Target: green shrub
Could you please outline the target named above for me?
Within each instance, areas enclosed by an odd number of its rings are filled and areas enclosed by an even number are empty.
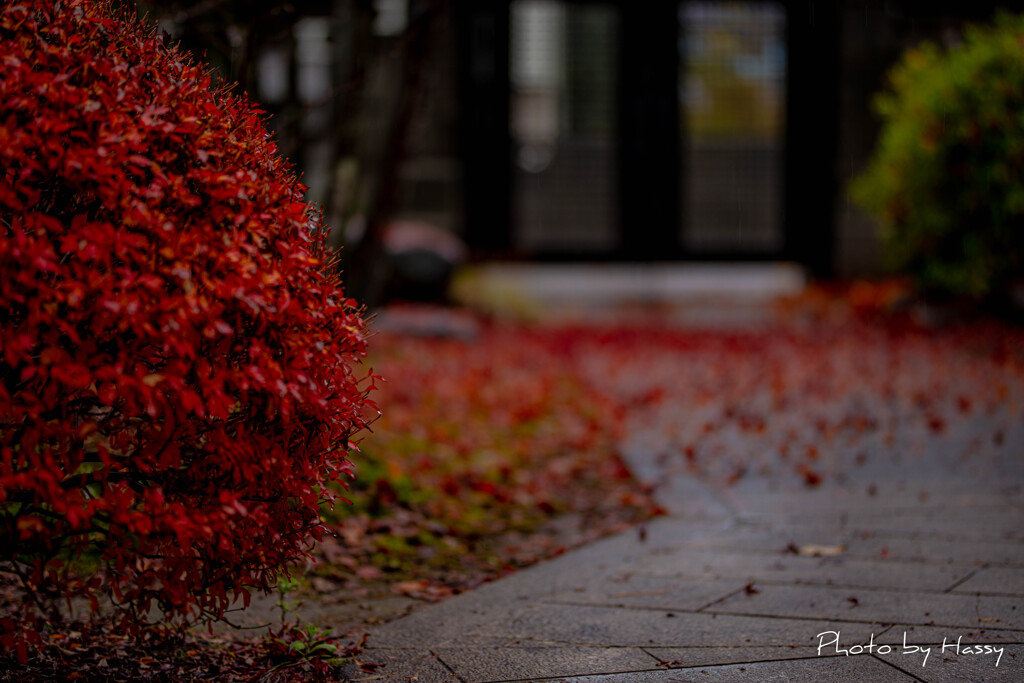
[[[945,51],[928,42],[909,50],[889,74],[886,90],[874,102],[883,122],[883,130],[868,168],[850,184],[851,197],[880,221],[890,265],[911,274],[926,293],[966,296],[979,299],[1006,294],[1010,282],[1019,276],[1024,257],[1024,16],[999,14],[992,26],[969,26],[960,44]]]

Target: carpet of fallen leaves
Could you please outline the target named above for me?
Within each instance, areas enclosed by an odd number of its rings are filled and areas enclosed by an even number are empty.
[[[666,312],[578,323],[554,322],[527,324],[479,320],[444,336],[380,333],[372,339],[374,370],[388,379],[379,398],[385,412],[357,455],[358,477],[349,496],[354,505],[331,517],[339,537],[322,545],[324,562],[313,570],[323,594],[366,591],[365,580],[390,580],[391,591],[426,600],[437,600],[659,513],[650,490],[635,480],[624,463],[624,451],[638,448],[656,452],[665,472],[684,470],[723,487],[753,478],[772,478],[811,487],[840,481],[870,458],[918,457],[947,434],[947,425],[969,421],[972,439],[943,454],[967,459],[980,440],[997,448],[1018,419],[1023,400],[1024,329],[979,315],[933,324],[934,312],[897,308],[906,291],[899,283],[857,284],[837,290],[811,289],[798,299],[780,303],[758,322],[725,328],[676,325]]]
[[[372,338],[374,371],[387,379],[377,399],[385,412],[356,456],[357,474],[350,496],[354,508],[340,508],[332,519],[340,537],[321,546],[328,569],[320,575],[335,579],[401,576],[395,590],[420,598],[437,599],[563,551],[566,547],[625,528],[658,512],[649,493],[637,484],[619,455],[624,413],[614,398],[591,390],[569,348],[553,342],[548,331],[522,325],[482,323],[471,339],[415,337],[383,333]]]
[[[906,452],[944,434],[951,423],[979,417],[989,431],[975,435],[997,448],[1024,404],[1024,329],[979,317],[935,327],[910,314],[885,314],[896,294],[884,287],[830,292],[815,291],[758,323],[730,329],[675,326],[668,315],[643,316],[602,323],[518,323],[479,319],[433,334],[399,334],[384,327],[371,340],[370,365],[386,380],[376,400],[384,412],[353,456],[358,475],[345,495],[352,502],[323,513],[336,535],[322,543],[300,581],[306,601],[319,601],[328,612],[364,600],[368,619],[335,637],[340,651],[357,658],[359,629],[374,619],[373,601],[387,595],[407,601],[391,618],[413,606],[441,599],[660,513],[650,490],[637,482],[624,462],[626,448],[647,448],[664,464],[725,486],[757,477],[773,477],[812,487],[841,478],[869,457],[882,457],[894,439]],[[133,644],[95,626],[90,637],[71,637],[66,630],[51,634],[48,649],[27,669],[13,669],[9,679],[55,678],[71,670],[86,680],[303,680],[343,678],[348,668],[312,669],[303,662],[282,661],[267,640],[247,644],[228,636],[164,636],[150,644]]]
[[[921,323],[921,316],[865,316],[847,307],[783,317],[774,324],[729,331],[616,328],[580,335],[570,330],[560,330],[592,391],[614,397],[626,410],[624,447],[654,454],[665,471],[686,471],[713,485],[729,486],[752,477],[815,487],[825,482],[841,483],[866,462],[884,469],[919,457],[927,467],[969,467],[980,448],[998,448],[1020,424],[1024,400],[1024,332],[1021,328],[977,317],[936,326]]]

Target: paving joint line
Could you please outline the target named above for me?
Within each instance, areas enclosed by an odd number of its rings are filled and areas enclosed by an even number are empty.
[[[707,611],[700,614],[709,614],[725,616],[740,616],[754,618],[799,619],[811,621],[821,621],[856,624],[866,624],[897,625],[890,621],[877,621],[868,619],[858,620],[838,618],[813,618],[784,615],[774,615],[740,612]],[[928,622],[899,621],[899,625],[927,627],[964,629],[965,628],[997,631],[1024,632],[1024,628],[998,627],[979,624],[955,624]]]
[[[952,533],[935,533],[931,531],[906,531],[895,529],[871,529],[852,527],[840,530],[836,530],[826,526],[811,526],[801,527],[793,525],[785,525],[786,529],[832,532],[839,533],[857,540],[866,540],[870,538],[905,540],[932,540],[952,543],[956,542],[967,541],[1015,546],[1020,544],[1021,539],[993,538],[979,537],[968,532],[962,534]]]
[[[647,647],[641,647],[640,650],[654,659],[659,667],[665,666],[664,664],[665,660],[659,657],[648,651]]]
[[[749,661],[730,662],[715,664],[697,664],[684,666],[668,667],[663,670],[685,670],[701,668],[714,668],[741,665],[749,665],[774,662],[789,662],[839,658],[845,656],[840,654],[829,654],[825,655],[803,656],[798,657],[775,659],[768,659]]]
[[[812,657],[802,656],[796,657],[770,658],[739,661],[710,665],[703,665],[699,664],[682,666],[666,666],[666,670],[685,669],[712,666],[726,666],[748,664],[755,664],[775,662],[787,662],[812,659],[835,658],[842,656],[838,654],[828,654],[823,656],[819,655]],[[759,648],[778,648],[791,646],[762,646],[732,645],[730,646],[657,646],[680,650],[723,649],[749,650]],[[795,646],[794,649],[801,648],[814,648],[813,644],[805,646]],[[646,653],[646,648],[652,646],[646,646],[642,648]]]
[[[575,674],[560,676],[550,676],[539,678],[499,679],[481,683],[530,683],[542,681],[556,681],[578,679],[595,676],[625,675],[628,674],[669,671],[670,669],[663,667],[658,668],[644,669],[635,669],[616,671],[612,671],[597,673]]]
[[[988,568],[989,564],[986,564],[976,568],[975,569],[959,580],[955,582],[943,592],[950,593],[956,588],[964,583],[981,571]]]
[[[968,532],[960,533],[937,533],[926,531],[876,530],[872,529],[870,537],[879,538],[906,540],[933,540],[954,543],[952,542],[970,541],[978,543],[986,543],[1015,546],[1021,543],[1021,539],[993,538],[979,537]],[[852,528],[843,533],[859,535],[862,530]]]
[[[928,681],[898,666],[894,663],[882,658],[872,652],[870,656],[876,660],[904,674],[921,683],[928,683]]]
[[[835,659],[842,656],[832,654],[823,656],[801,657],[782,659],[770,659],[747,662],[733,662],[717,664],[696,664],[691,666],[661,667],[650,669],[637,669],[597,673],[577,674],[536,678],[504,679],[489,681],[485,683],[527,683],[549,681],[575,680],[598,676],[603,676],[680,671],[689,671],[697,669],[714,669],[737,666],[755,665],[765,663],[805,661],[824,659]],[[916,680],[922,680],[908,673]]]
[[[563,600],[561,601],[548,601],[543,604],[550,605],[572,606],[583,607],[596,607],[606,609],[626,609],[642,611],[665,612],[669,612],[675,614],[702,614],[699,610],[689,609],[677,609],[662,607],[653,607],[641,605],[627,605],[620,603],[607,604],[578,602],[568,601]]]
[[[730,547],[698,545],[679,545],[675,550],[679,553],[689,551],[712,552],[728,552],[742,555],[761,556],[779,556],[783,557],[798,556],[798,554],[785,548],[771,549],[746,548],[742,546]],[[845,559],[868,560],[884,563],[929,564],[943,566],[950,566],[951,562],[918,556],[908,557],[882,557],[878,553],[862,554],[853,553],[847,551],[841,556]],[[1024,561],[1019,560],[987,561],[987,567],[1013,568],[1024,567]]]
[[[749,582],[754,586],[786,586],[797,587],[851,589],[879,592],[897,592],[902,594],[907,593],[927,595],[942,595],[949,594],[949,589],[926,589],[920,588],[886,587],[832,583],[832,584],[804,582],[795,582],[776,579]],[[969,596],[1000,597],[1023,597],[1015,594],[995,594],[983,591],[973,591],[960,593],[952,593],[952,595],[964,597]],[[707,606],[721,601],[717,600]],[[697,579],[702,577],[693,577]]]
[[[666,661],[650,652],[647,648],[649,646],[646,646],[639,648],[642,651],[653,658],[658,662],[658,666],[663,666],[663,662]]]
[[[844,554],[833,558],[815,555],[802,555],[788,551],[766,551],[762,552],[748,551],[741,551],[737,549],[725,548],[688,547],[684,550],[708,553],[728,552],[746,556],[779,556],[786,559],[800,558],[808,560],[817,560],[821,561],[850,559],[881,564],[901,564],[912,565],[931,564],[943,567],[956,567],[958,564],[942,561],[935,561],[917,558],[883,558],[876,555],[852,555]],[[964,562],[958,566],[964,569],[982,569],[994,567],[1003,568],[1014,568],[1006,563],[987,562],[982,568]],[[635,575],[652,576],[669,576],[666,574],[657,574],[642,570],[630,572]],[[704,578],[695,576],[692,578]]]
[[[718,616],[738,616],[763,619],[814,622],[835,622],[861,624],[876,624],[889,628],[895,626],[897,622],[876,620],[855,620],[785,615],[713,611],[704,611],[705,606],[697,610],[691,609],[682,609],[636,605],[583,603],[564,601],[551,601],[543,604],[570,606],[650,612],[663,612],[675,614],[707,615]],[[968,628],[968,626],[927,623],[905,622],[901,621],[897,624],[912,626],[932,626],[948,628]],[[1003,628],[983,626],[969,626],[969,628],[982,628],[990,630],[1011,631],[1020,631],[1024,632],[1024,628]],[[732,595],[745,589],[741,588],[729,594]],[[573,644],[582,645],[588,645],[588,643],[582,642]]]
[[[436,649],[428,649],[429,654],[454,676],[459,681],[462,683],[467,683],[466,679],[455,672],[454,668],[447,663]]]
[[[704,613],[703,611],[712,606],[720,603],[724,601],[746,589],[746,586],[741,586],[722,597],[716,600],[714,600],[702,606],[695,611],[699,613]]]

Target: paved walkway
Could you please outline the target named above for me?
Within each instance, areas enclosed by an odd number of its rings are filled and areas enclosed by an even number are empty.
[[[366,679],[465,682],[543,680],[627,682],[632,681],[1024,681],[1024,425],[1021,387],[1012,385],[1007,399],[992,412],[975,411],[935,434],[904,435],[870,445],[874,452],[838,484],[833,477],[815,488],[753,475],[730,487],[716,487],[659,458],[659,437],[634,437],[624,448],[638,477],[655,485],[668,515],[372,630],[362,660],[386,664]],[[907,446],[919,436],[920,453]]]

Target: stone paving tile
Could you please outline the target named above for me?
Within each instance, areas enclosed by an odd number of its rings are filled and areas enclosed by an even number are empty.
[[[1013,540],[1017,541],[1024,540],[1024,510],[1000,508],[969,508],[944,506],[940,508],[848,512],[844,510],[824,511],[809,519],[804,516],[778,515],[754,515],[740,518],[741,523],[765,524],[787,528],[797,525],[867,532],[890,535],[922,535],[1001,541]]]
[[[965,595],[921,592],[839,588],[803,585],[762,585],[757,593],[740,592],[704,610],[713,613],[825,619],[856,622],[901,622],[953,626],[969,628],[986,625],[991,628],[1024,629],[1024,599],[1015,597]]]
[[[489,621],[488,615],[470,610],[460,613],[452,608],[446,609],[447,615],[434,610],[436,606],[431,606],[398,620],[394,621],[372,630],[367,641],[369,647],[377,649],[396,649],[425,650],[458,636],[473,627]]]
[[[724,497],[718,492],[691,476],[672,476],[660,463],[659,452],[627,443],[622,446],[622,456],[638,481],[652,487],[656,492],[659,502],[674,517],[706,520],[731,518],[735,511],[727,505]]]
[[[665,609],[644,609],[575,605],[534,605],[504,620],[491,623],[467,635],[446,642],[444,647],[471,646],[480,637],[509,640],[527,644],[533,639],[564,644],[630,647],[665,646],[804,646],[817,645],[817,633],[841,627],[852,637],[867,639],[872,632],[881,632],[882,624],[840,624],[823,619],[800,619],[766,618],[717,614],[679,612]]]
[[[695,536],[680,533],[670,528],[662,527],[657,532],[649,534],[649,541],[655,544],[685,549],[717,549],[743,553],[784,555],[787,549],[810,545],[828,546],[837,545],[845,546],[844,556],[866,558],[897,559],[937,563],[953,563],[994,564],[1024,566],[1024,543],[1013,541],[988,541],[926,537],[916,538],[889,538],[876,535],[865,537],[852,531],[837,531],[794,527],[790,530],[767,530],[755,527],[724,530],[715,535]]]
[[[972,447],[971,440],[1003,420],[983,419],[940,435],[901,426],[896,445],[863,444],[870,452],[865,465],[814,489],[793,481],[750,476],[726,489],[695,480],[673,464],[659,465],[660,446],[640,443],[625,453],[638,477],[657,484],[659,499],[672,515],[498,581],[375,630],[366,654],[391,659],[384,678],[418,675],[418,681],[453,681],[452,669],[466,682],[522,680],[567,676],[566,681],[899,681],[1024,680],[1024,470],[1017,462],[1024,426],[1007,431],[1007,447]],[[937,655],[943,638],[1006,648],[998,669],[992,655]],[[845,656],[817,645],[833,630],[845,647],[870,642],[890,647],[885,654]],[[834,453],[823,453],[820,464],[851,465],[853,452],[837,441]],[[835,557],[804,557],[791,551],[810,545],[843,547]],[[659,668],[659,662],[682,662],[682,668]],[[921,667],[925,647],[931,648],[927,666]],[[737,441],[740,450],[757,444]]]
[[[723,666],[636,672],[609,675],[546,679],[552,683],[563,681],[567,683],[724,683],[778,681],[785,681],[793,683],[846,683],[853,681],[860,683],[909,683],[917,679],[884,662],[869,656],[856,657],[818,657],[811,659]]]
[[[641,564],[640,553],[647,548],[638,540],[636,532],[626,532],[600,541],[485,585],[376,628],[371,632],[370,645],[374,647],[400,648],[435,647],[456,636],[476,630],[482,625],[505,620],[520,610],[547,596],[564,592],[597,580],[621,566]]]
[[[1018,683],[1024,679],[1024,646],[1001,646],[995,646],[996,652],[986,650],[979,654],[967,654],[962,650],[958,656],[953,649],[948,649],[945,653],[935,650],[925,666],[919,666],[895,657],[889,658],[894,665],[928,683]],[[997,649],[1003,649],[1001,657]]]
[[[949,643],[962,635],[964,643],[1004,643],[1017,644],[1024,643],[1024,630],[993,628],[986,624],[969,628],[957,628],[908,624],[895,624],[874,638],[876,642],[894,644],[904,643],[941,645],[944,639]]]
[[[930,666],[942,661],[953,661],[958,655],[965,660],[972,660],[985,654],[993,666],[1004,659],[1015,660],[1021,648],[1019,643],[998,642],[988,638],[966,635],[962,632],[952,629],[946,630],[940,639],[928,638],[923,640],[912,629],[887,631],[878,635],[872,634],[868,640],[851,639],[840,631],[828,631],[818,634],[817,656],[836,656],[855,657],[865,655],[872,655],[907,669]]]
[[[754,554],[686,548],[652,553],[636,566],[627,568],[620,574],[612,574],[609,579],[640,574],[648,576],[675,577],[690,579],[735,579],[745,583],[798,583],[847,586],[872,586],[880,588],[904,588],[943,591],[979,570],[976,566],[965,564],[943,564],[939,565],[883,559],[866,559],[841,555],[834,557],[810,557],[790,553]],[[585,587],[585,582],[580,581],[574,590]]]
[[[665,663],[672,668],[696,666],[710,666],[769,661],[812,658],[817,656],[817,647],[771,647],[759,646],[755,647],[648,647],[644,649],[656,658],[659,663]]]
[[[649,561],[650,553],[659,551],[650,542],[641,540],[637,531],[630,530],[516,573],[374,629],[369,639],[372,647],[433,647],[459,635],[474,631],[484,624],[504,621],[517,611],[550,596],[567,592],[645,566]],[[654,522],[651,527],[670,521],[662,519]]]
[[[849,552],[860,556],[923,561],[934,563],[961,563],[968,561],[978,564],[990,564],[1024,566],[1024,543],[1009,541],[971,541],[959,539],[954,540],[930,538],[902,539],[890,539],[873,537],[856,539],[850,542]]]
[[[853,534],[829,529],[807,529],[795,526],[788,529],[774,529],[760,525],[718,525],[708,528],[700,528],[698,523],[664,523],[648,527],[647,542],[650,547],[663,547],[673,549],[685,548],[727,550],[744,553],[770,553],[783,554],[789,544],[801,545],[805,544],[830,545],[849,543]]]
[[[518,647],[514,648],[442,648],[437,651],[439,658],[461,678],[468,681],[527,680],[555,676],[596,674],[614,672],[624,672],[655,668],[658,662],[655,657],[639,648],[551,647]]]
[[[838,486],[823,487],[813,490],[779,487],[772,491],[770,485],[751,484],[745,492],[738,488],[720,492],[740,517],[755,516],[760,514],[787,515],[802,519],[812,520],[819,514],[832,514],[839,510],[852,514],[862,513],[871,514],[886,510],[910,512],[916,509],[953,508],[983,510],[1003,510],[1009,515],[1022,513],[1020,483],[1004,484],[981,487],[967,486],[962,482],[954,481],[947,484],[930,484],[928,491],[917,487],[901,487],[885,482],[858,482],[850,487]]]
[[[569,591],[552,596],[544,602],[598,605],[617,607],[642,607],[683,611],[695,611],[738,590],[742,590],[745,584],[736,580],[729,581],[711,580],[703,578],[689,580],[671,576],[652,576],[635,573],[598,579]]]
[[[447,640],[432,650],[465,648],[463,649],[489,650],[526,647],[535,648],[597,647],[606,647],[598,643],[570,643],[563,639],[546,638],[536,634],[532,635],[512,634],[497,629],[485,631],[477,630],[459,635],[455,638]],[[607,647],[639,647],[634,645],[607,645]]]
[[[935,513],[917,515],[910,512],[899,518],[882,515],[877,517],[861,514],[846,516],[841,514],[816,517],[810,520],[781,516],[773,518],[766,515],[741,518],[741,524],[777,531],[799,528],[808,531],[812,530],[849,534],[862,537],[897,538],[911,539],[924,537],[956,541],[960,540],[1019,543],[1024,541],[1024,513],[1008,512],[995,513],[987,510],[982,512],[972,509],[953,508],[945,510],[941,515]]]
[[[799,498],[805,498],[809,495],[820,496],[806,506],[792,504],[792,500],[778,500],[776,506],[768,506],[766,510],[741,514],[740,519],[764,517],[790,522],[801,520],[819,522],[825,521],[858,520],[877,522],[882,519],[939,519],[949,517],[951,512],[964,512],[991,519],[997,519],[1024,514],[1024,505],[1015,494],[1003,500],[986,496],[984,490],[973,491],[962,486],[940,498],[929,497],[924,501],[907,497],[906,493],[889,496],[878,494],[871,496],[860,493],[843,492],[842,487],[824,487],[812,494],[801,494]],[[1019,486],[1013,486],[1013,492],[1019,492]],[[832,505],[826,504],[831,499]]]
[[[352,675],[351,681],[399,681],[406,683],[411,680],[421,683],[461,683],[460,679],[454,674],[432,654],[400,649],[394,650],[369,648],[356,657],[360,662],[371,662],[383,666],[372,673]]]
[[[951,591],[957,593],[985,593],[1024,596],[1024,572],[1020,568],[998,567],[987,567],[978,571],[965,581],[955,586]]]

